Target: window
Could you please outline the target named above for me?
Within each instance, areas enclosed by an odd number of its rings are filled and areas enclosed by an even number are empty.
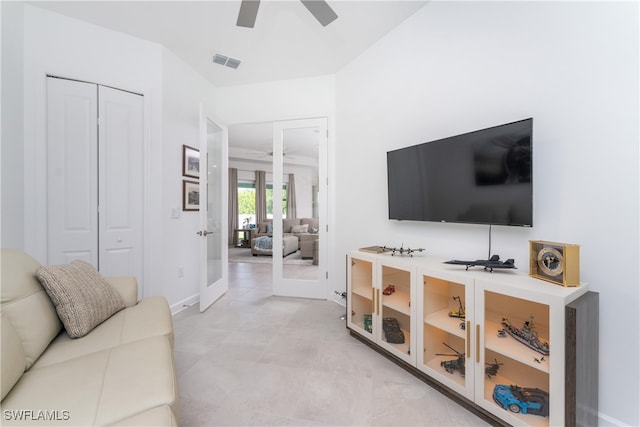
[[[250,224],[255,224],[255,216],[256,212],[255,205],[255,182],[238,182],[238,225],[240,225],[244,228]]]
[[[244,227],[250,224],[256,224],[256,205],[255,200],[256,194],[255,185],[255,181],[238,182],[238,224]],[[267,184],[266,194],[267,218],[273,218],[273,188],[272,184]],[[286,184],[283,184],[282,198],[283,218],[286,218],[286,202],[287,188]]]

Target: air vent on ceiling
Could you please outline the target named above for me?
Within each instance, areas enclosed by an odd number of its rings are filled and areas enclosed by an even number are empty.
[[[236,69],[237,69],[241,62],[240,60],[234,58],[230,58],[226,56],[219,54],[215,54],[213,58],[213,62],[220,65],[224,65],[231,68]]]
[[[233,58],[229,58],[226,63],[225,65],[231,68],[236,69],[237,69],[241,62],[242,61]]]

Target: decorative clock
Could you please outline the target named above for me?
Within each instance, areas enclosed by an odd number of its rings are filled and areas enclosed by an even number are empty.
[[[562,243],[558,243],[543,241],[530,241],[530,276],[564,286],[572,287],[579,286],[580,282],[579,271],[579,245]]]

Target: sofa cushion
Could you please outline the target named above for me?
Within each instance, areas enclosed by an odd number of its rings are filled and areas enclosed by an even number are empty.
[[[24,372],[25,368],[25,355],[23,347],[19,337],[15,329],[6,316],[0,314],[0,346],[2,349],[2,357],[0,358],[1,370],[0,381],[1,379],[1,396],[0,400],[3,399],[20,378]]]
[[[291,229],[291,233],[296,234],[303,233],[307,233],[309,225],[307,224],[300,224],[298,225],[293,225]]]
[[[258,228],[257,232],[259,233],[257,234],[265,234],[268,232],[272,232],[272,220],[270,219],[264,221],[259,223],[257,227]],[[271,231],[267,231],[267,229],[268,225],[271,229]]]
[[[313,234],[310,233],[306,234],[300,234],[297,236],[301,243],[302,242],[309,241],[313,242],[315,240],[319,239],[320,236],[317,234]]]
[[[165,298],[160,296],[147,297],[134,306],[120,311],[96,327],[84,337],[72,339],[66,333],[62,333],[52,342],[47,350],[34,365],[34,369],[58,363],[92,353],[116,347],[120,345],[156,336],[163,336],[168,340],[172,348],[174,340],[172,319],[169,306]]]
[[[122,297],[98,272],[94,267],[84,261],[76,260],[69,264],[41,267],[36,270],[36,275],[41,282],[56,308],[58,315],[70,337],[77,338],[85,335],[98,325],[115,313],[125,307]]]
[[[120,294],[126,307],[134,306],[138,301],[138,287],[136,278],[132,276],[128,276],[126,277],[104,277],[107,282]]]
[[[298,218],[284,218],[282,221],[282,228],[283,226],[282,232],[285,233],[291,233],[292,227],[300,224],[300,219]]]
[[[19,249],[2,249],[0,253],[1,273],[0,297],[2,313],[10,322],[21,341],[25,354],[25,369],[28,370],[49,344],[58,334],[62,328],[54,306],[40,283],[35,276],[35,270],[41,266],[37,261]]]
[[[319,229],[319,219],[317,218],[301,218],[300,220],[300,224],[308,224],[308,232],[311,233],[317,233]]]
[[[49,366],[34,368],[24,374],[20,380],[2,402],[2,412],[30,409],[46,409],[66,411],[68,419],[44,424],[88,426],[113,424],[160,406],[167,406],[177,414],[179,404],[172,349],[166,337],[152,337]],[[17,424],[3,419],[3,425]]]

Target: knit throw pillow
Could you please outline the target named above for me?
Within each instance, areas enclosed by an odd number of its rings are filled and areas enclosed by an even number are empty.
[[[55,306],[58,315],[70,337],[77,338],[84,336],[101,323],[117,312],[125,307],[123,299],[117,292],[100,274],[94,267],[83,261],[77,260],[69,264],[39,267],[36,271],[36,275]]]

